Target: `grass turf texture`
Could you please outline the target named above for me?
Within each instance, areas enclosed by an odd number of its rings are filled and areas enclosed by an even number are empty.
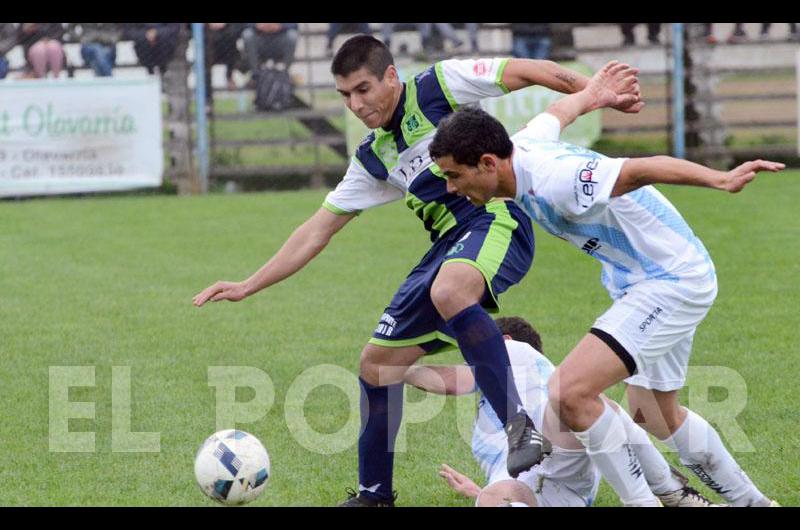
[[[350,371],[355,390],[359,352],[396,288],[428,246],[427,235],[400,202],[365,213],[334,238],[329,247],[301,273],[243,302],[212,304],[197,310],[190,298],[216,279],[244,279],[273,254],[292,230],[318,208],[324,196],[322,191],[195,197],[116,197],[0,202],[0,250],[4,268],[0,280],[0,381],[3,391],[0,481],[15,485],[0,491],[0,505],[210,505],[194,484],[193,457],[202,440],[215,430],[214,388],[208,386],[208,366],[259,366],[274,383],[275,401],[260,420],[236,425],[260,437],[271,455],[273,472],[266,490],[254,506],[332,505],[344,499],[344,487],[357,485],[356,435],[341,453],[320,454],[303,446],[290,431],[284,416],[286,395],[295,379],[307,368],[330,363]],[[718,269],[720,289],[716,304],[696,335],[692,366],[723,366],[738,372],[747,384],[747,404],[736,420],[755,450],[734,454],[761,490],[786,505],[800,505],[800,469],[796,328],[800,294],[800,233],[793,208],[800,193],[800,173],[788,172],[761,176],[740,195],[732,196],[706,189],[663,189],[707,246]],[[537,229],[535,265],[525,280],[502,297],[502,315],[522,315],[533,321],[543,336],[545,352],[558,363],[610,303],[598,281],[599,265],[576,249]],[[435,472],[443,461],[481,481],[460,428],[468,432],[474,405],[470,398],[446,398],[442,411],[429,421],[404,425],[405,450],[396,456],[395,487],[400,493],[399,504],[407,506],[471,506],[471,502],[452,493]],[[70,420],[70,431],[96,431],[95,453],[50,453],[48,441],[49,366],[95,366],[95,386],[70,389],[70,401],[95,401],[95,419]],[[131,366],[132,431],[160,432],[159,453],[113,453],[111,442],[111,366]],[[344,390],[325,384],[310,392],[303,408],[308,424],[321,433],[338,432],[357,411]],[[438,410],[441,400],[406,406],[406,419]],[[603,483],[596,506],[620,505],[610,488]],[[454,352],[428,358],[424,362],[458,362],[461,356]],[[405,395],[410,403],[427,399],[422,393],[410,388]],[[240,388],[236,399],[247,402],[255,392]],[[710,401],[726,399],[726,391],[713,388]],[[692,484],[715,498],[694,476]]]

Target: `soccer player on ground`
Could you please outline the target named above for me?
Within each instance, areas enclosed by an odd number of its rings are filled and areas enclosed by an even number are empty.
[[[443,463],[440,474],[454,490],[467,497],[476,498],[476,506],[483,507],[517,505],[549,507],[574,507],[591,506],[599,485],[600,474],[588,456],[584,447],[566,427],[560,424],[556,413],[548,404],[548,380],[556,369],[543,353],[541,338],[531,324],[519,317],[496,318],[497,324],[503,334],[511,363],[513,378],[526,411],[542,429],[543,435],[553,444],[553,453],[540,464],[512,479],[506,471],[506,433],[482,395],[478,402],[476,419],[473,427],[472,452],[486,477],[487,485],[482,489],[466,476]],[[627,412],[605,396],[601,396],[619,414],[631,441],[631,446],[641,463],[641,468],[649,487],[667,507],[708,507],[714,505],[688,485],[688,480],[671,467],[651,442],[646,432],[632,421]],[[477,390],[471,369],[466,365],[417,365],[410,367],[404,378],[406,383],[432,393],[456,395],[471,393]]]
[[[544,442],[523,410],[515,388],[507,383],[509,361],[502,336],[487,311],[497,309],[497,297],[524,276],[532,262],[534,244],[531,222],[512,200],[478,207],[446,190],[446,180],[427,152],[438,122],[459,106],[536,84],[562,92],[576,92],[589,80],[550,61],[509,59],[448,60],[437,63],[407,82],[400,82],[390,51],[377,38],[361,35],[349,39],[335,55],[331,69],[346,106],[372,131],[358,148],[341,183],[326,198],[321,208],[294,232],[272,258],[247,280],[236,282],[218,281],[194,297],[194,304],[199,307],[207,301],[238,301],[278,282],[301,269],[327,245],[332,236],[363,210],[403,198],[429,232],[433,245],[403,283],[382,316],[372,338],[361,352],[362,429],[359,439],[359,492],[344,502],[349,506],[392,506],[394,501],[392,485],[393,448],[402,413],[403,374],[419,357],[457,344],[468,363],[475,367],[478,384],[509,433],[508,468],[513,476],[541,461]],[[636,113],[642,106],[634,68],[619,72],[620,77],[632,80],[620,96],[618,109]]]
[[[513,197],[543,229],[569,242],[602,263],[601,281],[614,301],[610,309],[596,320],[589,332],[567,356],[549,382],[551,403],[587,450],[595,464],[626,505],[649,505],[657,503],[644,480],[628,471],[627,435],[618,415],[598,395],[608,387],[624,379],[630,406],[647,430],[677,452],[683,464],[734,506],[768,506],[774,503],[755,487],[722,443],[717,431],[698,415],[678,403],[678,390],[684,385],[694,332],[709,310],[717,292],[716,273],[708,252],[671,203],[650,184],[659,183],[703,186],[737,193],[761,171],[779,171],[783,164],[759,160],[747,162],[726,173],[667,156],[627,159],[606,157],[592,151],[557,141],[561,130],[581,114],[617,101],[603,79],[622,66],[610,64],[595,75],[585,90],[557,101],[510,139],[500,122],[480,110],[464,109],[441,122],[429,152],[447,177],[449,190],[468,197],[477,205],[492,204],[491,197]]]

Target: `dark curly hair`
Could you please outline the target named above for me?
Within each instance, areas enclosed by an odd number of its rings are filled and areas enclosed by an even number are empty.
[[[439,122],[435,136],[429,147],[430,158],[435,159],[450,155],[456,163],[475,167],[483,154],[493,154],[503,159],[510,157],[513,150],[513,145],[505,128],[499,121],[478,107],[467,107],[451,114]]]
[[[522,317],[504,317],[496,318],[495,321],[502,334],[511,336],[513,340],[530,344],[535,349],[539,352],[543,353],[541,337],[534,327]]]

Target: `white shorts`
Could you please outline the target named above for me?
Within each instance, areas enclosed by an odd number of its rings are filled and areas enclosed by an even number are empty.
[[[632,358],[636,366],[636,373],[624,381],[629,384],[661,391],[678,390],[684,386],[695,330],[708,312],[717,294],[716,281],[678,283],[660,280],[647,280],[634,285],[603,314],[596,320],[593,326],[615,338]]]
[[[537,507],[585,507],[591,505],[599,487],[600,475],[591,464],[584,451],[567,451],[554,448],[555,451],[563,451],[559,456],[558,467],[558,476],[551,478],[548,473],[543,467],[545,463],[535,466],[531,469],[520,474],[516,479],[522,482],[531,489],[537,502]],[[486,487],[503,480],[513,480],[507,472],[504,459],[501,466],[496,466],[491,473]]]

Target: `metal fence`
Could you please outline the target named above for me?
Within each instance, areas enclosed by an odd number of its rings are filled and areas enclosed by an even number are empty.
[[[118,77],[161,76],[164,95],[166,174],[185,193],[228,186],[232,189],[333,184],[340,178],[349,158],[345,137],[345,111],[329,71],[332,54],[352,33],[368,31],[389,42],[399,65],[462,56],[509,56],[514,44],[511,24],[489,23],[455,25],[302,23],[291,25],[267,24],[191,24],[16,23],[0,25],[0,77],[82,77],[108,75]],[[709,38],[707,24],[683,25],[685,50],[675,58],[673,24],[662,24],[654,34],[653,25],[581,24],[551,24],[551,59],[574,59],[595,70],[613,58],[638,66],[648,107],[636,116],[603,110],[603,135],[595,147],[606,154],[631,156],[673,152],[682,146],[674,140],[673,111],[684,109],[686,157],[724,166],[742,158],[760,155],[792,160],[797,156],[797,89],[795,77],[798,44],[791,24],[773,24],[764,35],[762,24],[716,24],[711,30],[716,42]],[[290,100],[282,106],[269,108],[255,106],[258,73],[272,68],[287,72],[291,85]],[[682,65],[686,78],[676,86],[672,77]],[[738,31],[745,34],[727,42]]]

